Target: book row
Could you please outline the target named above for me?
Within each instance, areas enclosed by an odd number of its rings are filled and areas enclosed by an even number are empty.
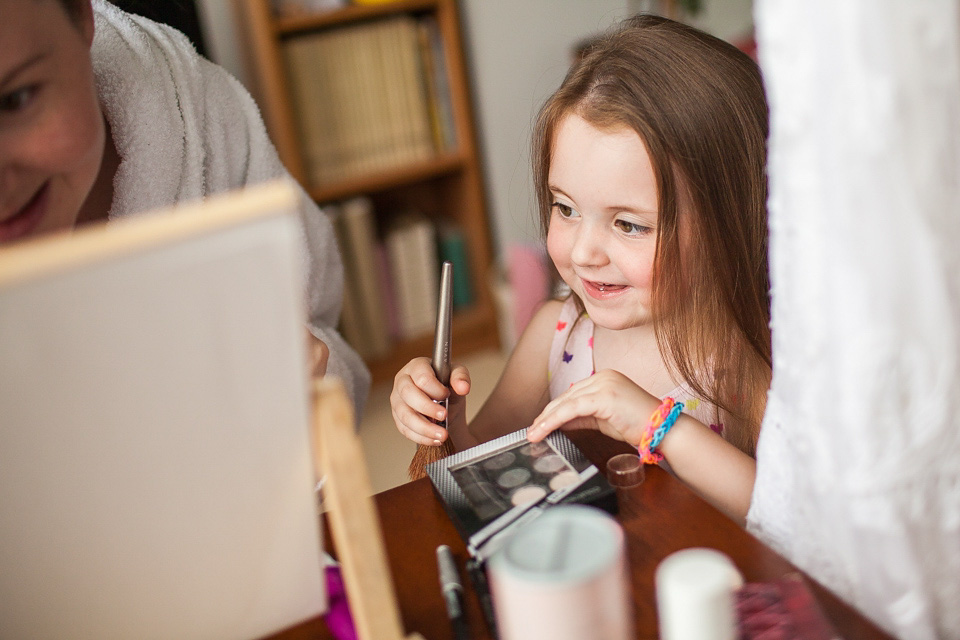
[[[374,208],[370,198],[361,196],[343,202],[325,205],[324,210],[333,222],[344,265],[345,290],[340,327],[343,336],[364,359],[377,359],[389,353],[394,342],[432,333],[435,327],[439,281],[439,264],[446,259],[453,263],[453,305],[455,309],[470,305],[473,300],[466,244],[462,231],[452,224],[438,224],[422,213],[410,210],[390,217],[390,222],[383,230],[378,229]]]
[[[301,137],[307,176],[314,187],[426,159],[455,146],[455,128],[442,39],[434,16],[416,17],[404,14],[364,23],[301,35],[286,41],[283,50],[289,77],[294,113]]]

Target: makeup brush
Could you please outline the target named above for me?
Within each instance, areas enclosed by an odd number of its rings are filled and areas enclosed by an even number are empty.
[[[433,355],[431,363],[436,376],[443,384],[449,387],[451,370],[450,357],[452,335],[452,263],[446,260],[442,265]],[[408,469],[408,475],[412,481],[425,476],[425,466],[456,452],[449,434],[441,446],[418,445],[417,449]],[[448,411],[442,421],[435,421],[439,425],[447,429]],[[449,408],[449,396],[442,403],[447,411]]]

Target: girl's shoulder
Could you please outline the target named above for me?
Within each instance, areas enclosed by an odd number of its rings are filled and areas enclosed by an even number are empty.
[[[567,335],[579,321],[587,319],[585,314],[577,307],[573,296],[561,299],[550,299],[542,304],[531,319],[525,331],[533,331],[542,336],[546,337],[551,342],[555,342],[558,333]]]
[[[553,298],[544,303],[537,311],[532,319],[531,324],[535,321],[546,330],[567,332],[580,322],[589,320],[588,315],[577,306],[575,296],[569,295],[564,298]]]
[[[536,310],[523,331],[523,337],[531,338],[535,339],[537,343],[545,343],[549,344],[553,337],[553,332],[558,323],[561,319],[565,308],[565,300],[550,299],[545,302]]]
[[[564,305],[564,301],[551,299],[543,303],[535,312],[527,324],[514,349],[514,354],[518,352],[530,363],[529,357],[546,362],[554,338],[555,328],[558,324]]]

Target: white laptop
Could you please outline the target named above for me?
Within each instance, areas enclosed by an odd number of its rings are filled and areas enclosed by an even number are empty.
[[[186,208],[0,248],[0,638],[252,638],[271,634],[324,611],[320,539],[311,456],[296,196],[288,184],[273,184]]]

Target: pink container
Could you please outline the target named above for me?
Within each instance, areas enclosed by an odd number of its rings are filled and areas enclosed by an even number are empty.
[[[576,505],[553,507],[517,532],[489,562],[490,578],[498,629],[502,640],[626,640],[635,636],[623,530],[613,518],[597,508]]]

